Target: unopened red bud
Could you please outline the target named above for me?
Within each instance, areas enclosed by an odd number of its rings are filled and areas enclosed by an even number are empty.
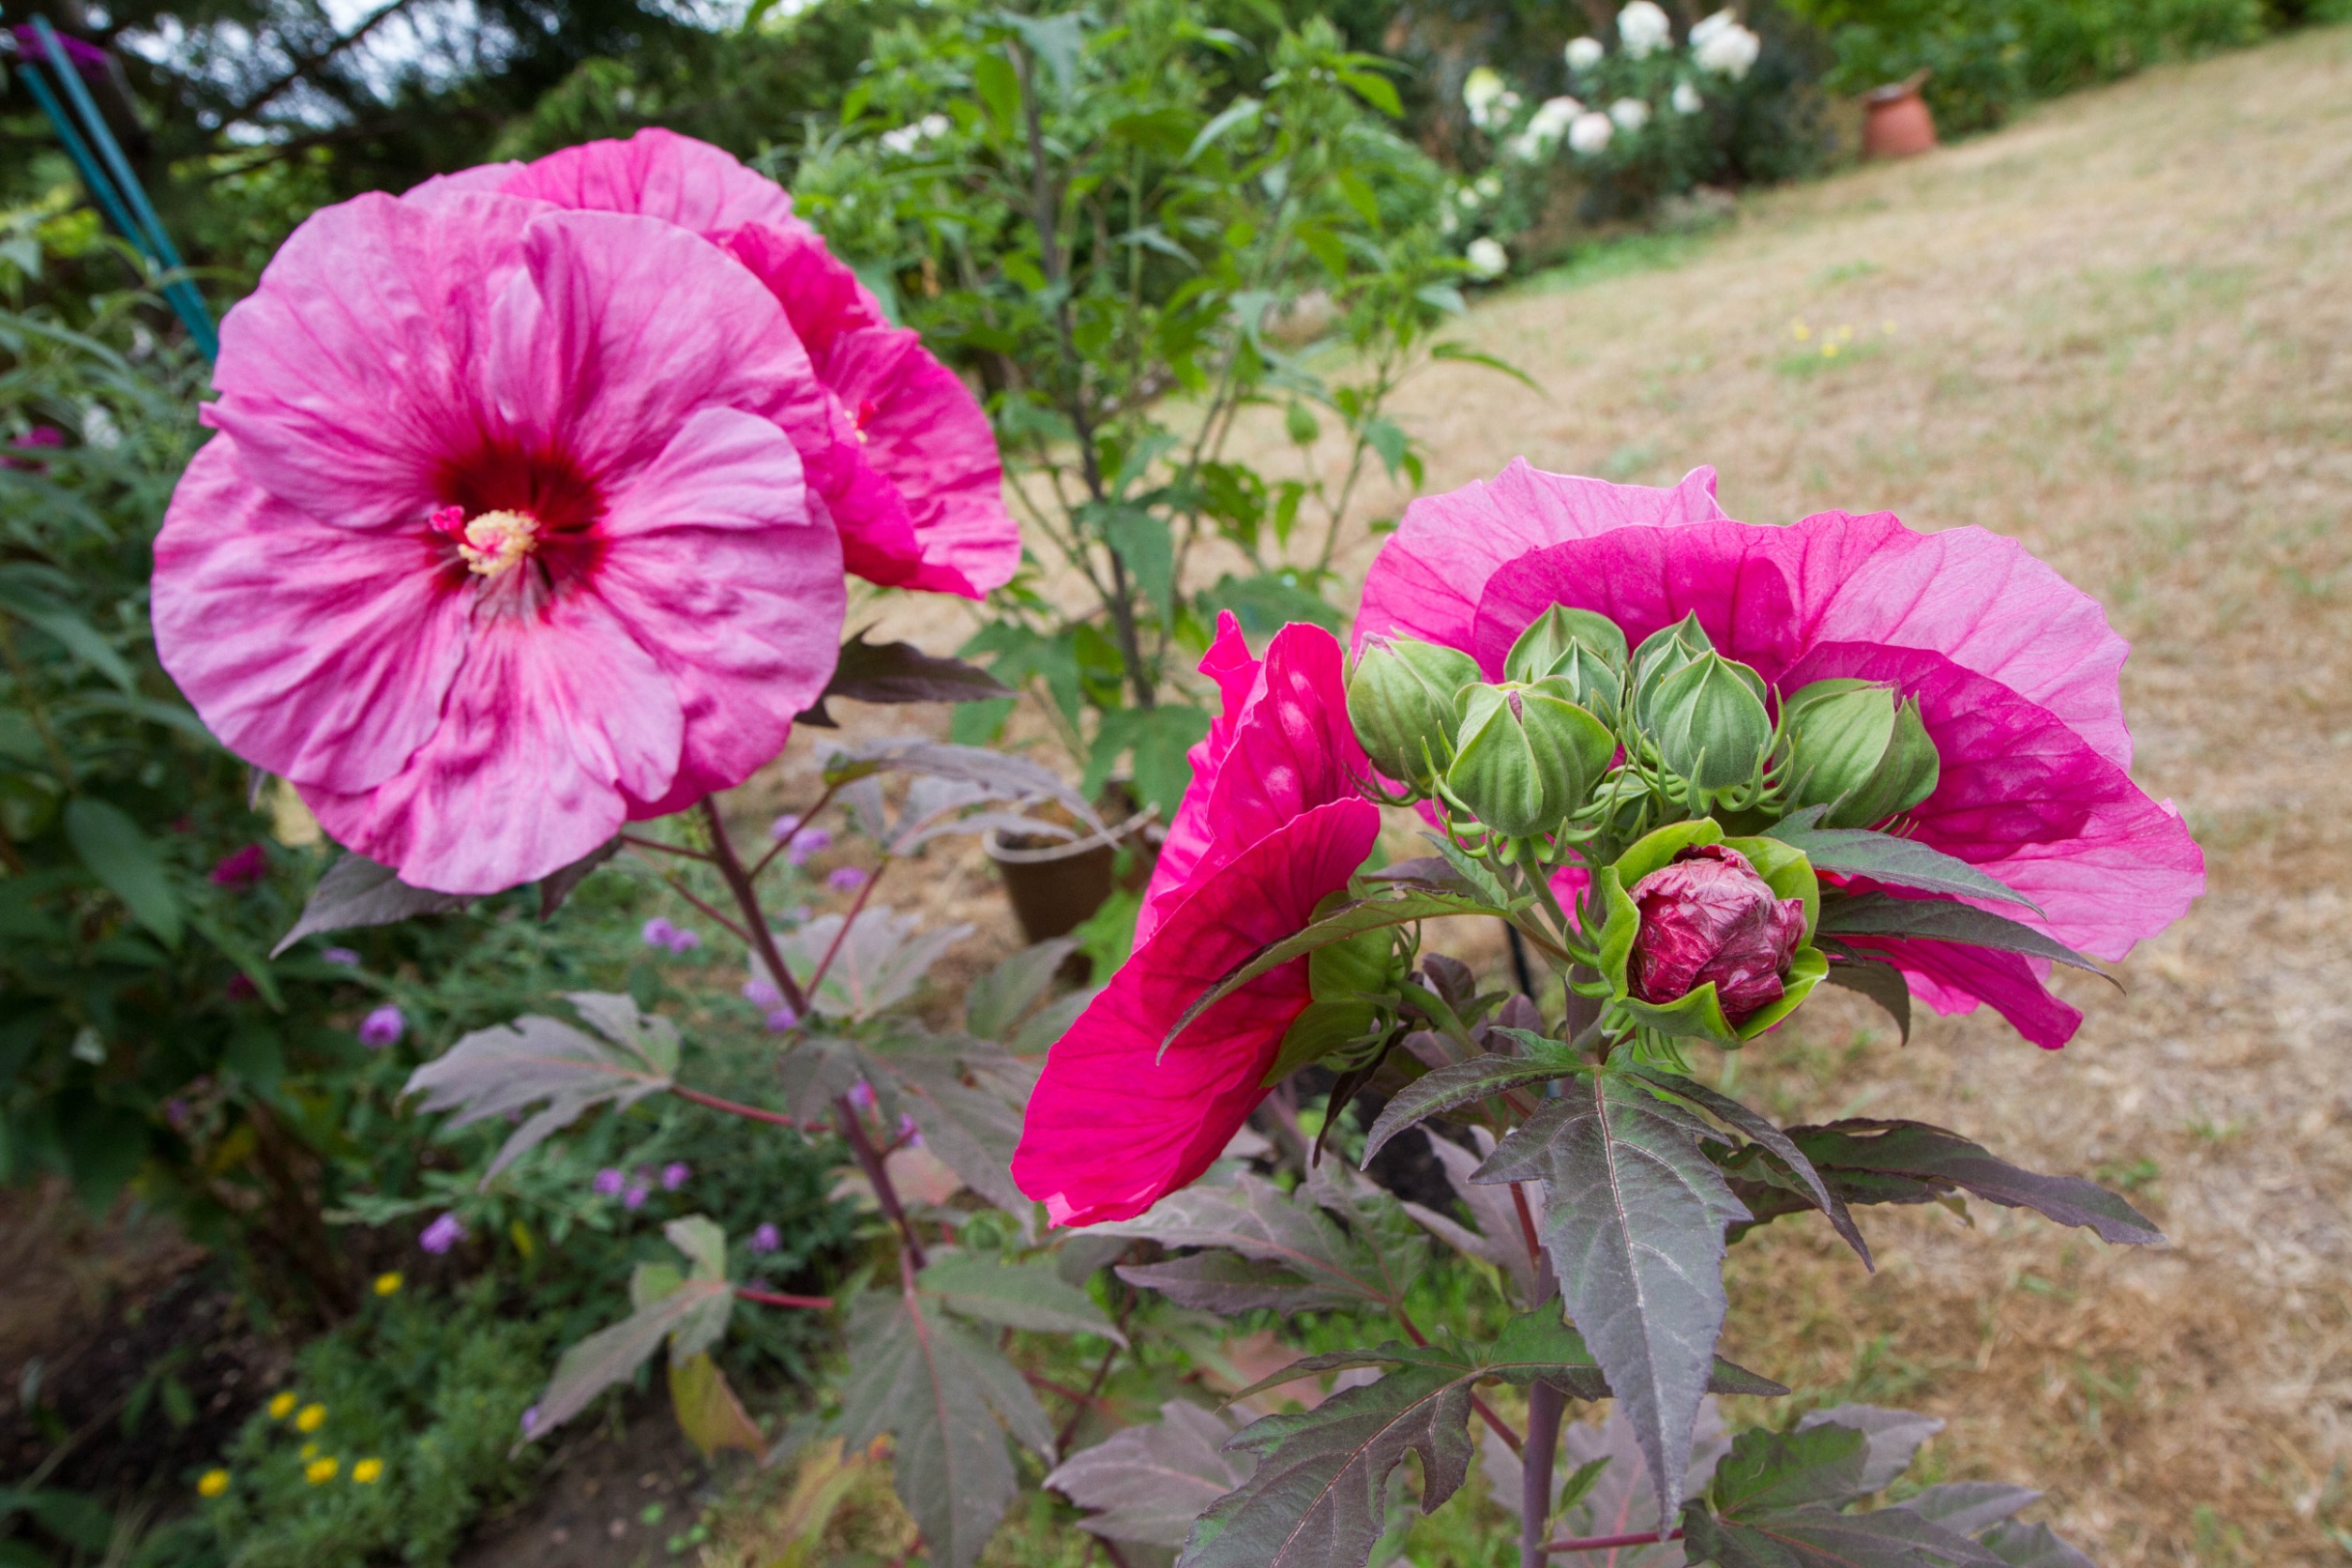
[[[1640,919],[1626,974],[1632,996],[1653,1004],[1671,1003],[1711,980],[1726,1021],[1735,1026],[1784,995],[1783,978],[1805,929],[1802,899],[1780,899],[1742,853],[1720,844],[1687,848],[1674,862],[1642,878],[1630,892]]]

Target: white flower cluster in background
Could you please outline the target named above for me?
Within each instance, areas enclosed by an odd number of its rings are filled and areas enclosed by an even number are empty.
[[[1584,113],[1584,106],[1575,98],[1563,96],[1546,99],[1530,118],[1526,126],[1504,144],[1504,154],[1516,161],[1525,162],[1541,161],[1554,153],[1576,118]]]
[[[1735,81],[1744,78],[1760,54],[1761,41],[1757,34],[1741,24],[1727,8],[1707,16],[1692,27],[1690,38],[1693,63],[1702,71],[1726,76]]]
[[[1523,102],[1518,94],[1510,89],[1501,75],[1491,68],[1481,66],[1470,72],[1462,90],[1463,101],[1472,122],[1479,129],[1492,133],[1508,125]]]
[[[909,125],[882,133],[878,139],[883,149],[895,155],[907,156],[919,151],[923,146],[945,134],[951,128],[951,121],[943,114],[935,113]]]
[[[1621,49],[1631,59],[1643,59],[1668,44],[1671,38],[1671,23],[1666,11],[1651,0],[1633,0],[1620,11],[1616,21]]]
[[[1500,277],[1508,271],[1510,264],[1508,253],[1500,243],[1491,237],[1482,236],[1471,241],[1466,249],[1465,257],[1473,276],[1482,280],[1491,280]]]

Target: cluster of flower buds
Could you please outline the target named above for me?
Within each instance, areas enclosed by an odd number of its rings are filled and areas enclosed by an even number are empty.
[[[1528,627],[1508,653],[1502,682],[1487,683],[1473,659],[1458,650],[1409,640],[1370,641],[1349,680],[1349,715],[1367,755],[1381,773],[1446,810],[1457,837],[1511,861],[1539,839],[1549,860],[1605,828],[1621,845],[1661,822],[1714,815],[1727,821],[1768,822],[1805,807],[1820,807],[1818,825],[1853,828],[1884,822],[1914,807],[1936,788],[1939,762],[1914,701],[1900,701],[1883,686],[1858,680],[1825,680],[1777,695],[1756,670],[1719,653],[1695,615],[1654,633],[1635,648],[1606,616],[1556,606]]]

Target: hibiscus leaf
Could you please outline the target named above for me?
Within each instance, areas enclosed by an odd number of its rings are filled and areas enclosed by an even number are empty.
[[[1961,1534],[1978,1535],[2038,1500],[2043,1494],[2026,1487],[1998,1482],[1962,1482],[1933,1485],[1898,1504]]]
[[[850,1331],[850,1376],[842,1387],[844,1448],[853,1453],[887,1433],[895,1439],[894,1488],[921,1530],[932,1562],[946,1568],[967,1568],[977,1560],[1019,1488],[1003,1425],[1051,1449],[1051,1428],[1018,1372],[984,1335],[955,1321],[934,1300],[914,1292],[867,1292],[853,1304]]]
[[[843,936],[844,915],[836,912],[818,916],[776,938],[777,951],[794,973],[811,974],[829,951],[834,957],[809,1000],[812,1012],[854,1022],[870,1018],[907,999],[946,950],[973,933],[972,926],[958,925],[925,931],[916,913],[899,914],[887,906],[874,905],[858,912]],[[773,982],[755,957],[755,976]]]
[[[1475,1229],[1466,1228],[1454,1218],[1409,1201],[1403,1204],[1404,1211],[1421,1226],[1465,1255],[1492,1265],[1510,1277],[1519,1305],[1532,1305],[1539,1296],[1536,1268],[1510,1186],[1474,1184],[1470,1178],[1496,1146],[1493,1135],[1483,1127],[1470,1129],[1479,1148],[1474,1152],[1423,1129],[1430,1155],[1444,1170],[1450,1186],[1474,1222]],[[1530,1218],[1540,1214],[1541,1188],[1529,1192]]]
[[[932,1263],[918,1275],[918,1288],[960,1317],[1004,1327],[1055,1334],[1093,1334],[1124,1346],[1125,1339],[1086,1292],[1062,1279],[1050,1258],[1007,1265],[988,1257],[957,1254]]]
[[[903,1111],[912,1117],[926,1147],[972,1188],[1001,1209],[1018,1216],[1031,1214],[1032,1203],[1012,1181],[1009,1165],[1022,1128],[1022,1106],[990,1087],[1019,1070],[996,1044],[957,1035],[936,1035],[911,1026],[885,1033],[871,1042],[863,1061],[878,1088],[894,1088]]]
[[[2092,960],[2070,947],[2021,923],[1970,905],[1945,898],[1899,898],[1874,892],[1832,897],[1825,889],[1817,931],[1818,935],[1867,935],[1935,940],[1992,948],[2041,957],[2111,980]]]
[[[1189,1005],[1162,1041],[1163,1053],[1205,1011],[1235,990],[1278,967],[1334,943],[1364,933],[1440,916],[1469,914],[1508,916],[1509,908],[1427,888],[1406,886],[1346,903],[1284,940],[1264,946],[1231,968]]]
[[[1078,944],[1070,938],[1057,938],[1018,950],[971,985],[966,1000],[966,1026],[971,1033],[987,1039],[1004,1040],[1048,989],[1057,972]]]
[[[401,1093],[424,1094],[423,1111],[453,1110],[452,1127],[515,1113],[544,1099],[547,1107],[515,1128],[481,1179],[484,1186],[522,1153],[598,1104],[621,1108],[671,1086],[679,1050],[676,1031],[666,1019],[640,1015],[629,997],[575,992],[569,998],[610,1044],[553,1018],[529,1014],[508,1024],[467,1033],[441,1057],[415,1069]]]
[[[1862,1433],[1863,1440],[1862,1469],[1856,1494],[1875,1493],[1907,1471],[1922,1444],[1945,1427],[1940,1419],[1907,1410],[1859,1404],[1843,1404],[1832,1408],[1809,1412],[1800,1418],[1793,1430],[1802,1433],[1826,1425]]]
[[[1760,1114],[1726,1095],[1685,1077],[1657,1069],[1636,1066],[1631,1071],[1679,1098],[1688,1102],[1772,1152],[1801,1182],[1804,1192],[1869,1268],[1875,1268],[1869,1249],[1843,1200],[1830,1189],[1811,1163],[1784,1132]]]
[[[1296,1272],[1270,1267],[1229,1251],[1205,1251],[1161,1263],[1120,1266],[1121,1279],[1162,1293],[1182,1307],[1230,1316],[1262,1308],[1287,1313],[1325,1310],[1350,1310],[1363,1304],[1360,1295],[1311,1283]]]
[[[1582,1327],[1636,1432],[1651,1473],[1666,1491],[1681,1479],[1727,1304],[1721,1275],[1726,1227],[1750,1218],[1700,1146],[1724,1137],[1681,1108],[1657,1098],[1642,1079],[1605,1070],[1575,1081],[1506,1137],[1474,1179],[1485,1183],[1535,1180],[1545,1185],[1543,1234],[1572,1320]]]
[[[797,716],[795,722],[823,728],[837,727],[826,709],[827,701],[837,697],[867,703],[957,702],[998,699],[1013,695],[1012,689],[980,667],[955,658],[931,656],[907,642],[870,643],[866,641],[867,628],[859,631],[841,646],[834,675],[810,709]]]
[[[1868,877],[1878,882],[1922,892],[1986,898],[2017,904],[2043,913],[2035,902],[1967,862],[1910,839],[1871,830],[1817,828],[1812,825],[1823,808],[1810,807],[1768,830],[1766,836],[1802,851],[1817,870]]]
[[[889,771],[986,785],[1006,799],[1050,799],[1061,805],[1092,832],[1107,831],[1087,798],[1052,771],[1035,762],[986,748],[897,738],[833,750],[824,760],[825,782],[837,787]]]
[[[1788,1136],[1847,1202],[1928,1202],[1956,1188],[2004,1206],[2030,1208],[2059,1223],[2089,1229],[2110,1243],[2142,1244],[2162,1242],[2162,1233],[2124,1199],[2082,1178],[2032,1173],[1996,1157],[1979,1144],[1947,1129],[1911,1121],[1847,1120],[1826,1125],[1791,1127]]]
[[[305,936],[363,927],[392,924],[417,915],[460,909],[466,900],[457,896],[412,887],[399,881],[394,870],[355,853],[346,853],[322,875],[294,927],[273,947],[270,957],[279,957]]]
[[[1878,958],[1860,958],[1838,943],[1824,949],[1830,960],[1825,981],[1862,995],[1880,1005],[1897,1023],[1900,1043],[1907,1045],[1911,1018],[1911,1001],[1908,985],[1901,970]]]
[[[1522,1087],[1590,1072],[1590,1066],[1567,1057],[1546,1061],[1490,1053],[1432,1071],[1399,1091],[1386,1105],[1368,1133],[1363,1159],[1368,1162],[1396,1135],[1428,1118]]]
[[[671,1356],[669,1367],[669,1383],[673,1410],[682,1431],[708,1461],[721,1449],[731,1448],[758,1456],[768,1448],[765,1438],[707,1351],[689,1357]]]
[[[542,878],[539,884],[540,902],[539,918],[543,921],[551,919],[577,888],[592,872],[612,857],[623,846],[623,840],[617,836],[580,859]]]
[[[1102,1443],[1067,1457],[1042,1484],[1091,1513],[1079,1524],[1090,1532],[1110,1539],[1171,1548],[1183,1546],[1200,1513],[1248,1479],[1251,1461],[1222,1450],[1234,1429],[1226,1417],[1180,1401],[1168,1402],[1158,1421],[1126,1428]]]
[[[2090,1559],[2056,1536],[2045,1524],[2022,1525],[2013,1520],[1993,1527],[1979,1537],[1979,1542],[2008,1568],[2095,1568]]]
[[[1962,1533],[1901,1506],[1864,1513],[1842,1513],[1842,1507],[1873,1489],[1872,1439],[1861,1428],[1830,1421],[1784,1434],[1756,1429],[1741,1434],[1716,1470],[1704,1503],[1690,1504],[1682,1520],[1692,1557],[1726,1568],[1998,1568],[2000,1560]]]
[[[1410,1453],[1421,1458],[1421,1511],[1430,1513],[1459,1489],[1474,1449],[1467,1428],[1474,1386],[1490,1378],[1524,1385],[1540,1379],[1585,1398],[1600,1396],[1597,1367],[1582,1338],[1549,1310],[1513,1319],[1490,1346],[1466,1346],[1445,1341],[1420,1348],[1391,1342],[1376,1349],[1305,1358],[1283,1376],[1351,1365],[1384,1364],[1394,1368],[1376,1382],[1341,1391],[1309,1412],[1264,1417],[1232,1440],[1229,1448],[1259,1456],[1250,1478],[1202,1515],[1179,1561],[1179,1568],[1359,1568],[1386,1530],[1385,1482]]]
[[[1145,1238],[1166,1245],[1225,1249],[1257,1265],[1285,1271],[1287,1280],[1268,1275],[1269,1287],[1296,1292],[1282,1304],[1285,1310],[1395,1308],[1410,1280],[1400,1272],[1409,1262],[1400,1251],[1384,1252],[1374,1237],[1352,1234],[1333,1220],[1312,1198],[1294,1198],[1263,1178],[1244,1173],[1229,1185],[1197,1185],[1163,1199],[1142,1216],[1089,1229],[1092,1234]],[[1204,1264],[1170,1278],[1203,1303],[1234,1277]],[[1376,1229],[1383,1219],[1376,1203],[1366,1199],[1362,1208]],[[1151,1285],[1129,1267],[1119,1269],[1122,1277]]]
[[[526,1438],[535,1439],[564,1424],[605,1390],[629,1379],[663,1341],[674,1334],[673,1355],[689,1356],[699,1352],[681,1349],[696,1329],[716,1314],[722,1326],[732,1301],[732,1289],[724,1279],[683,1278],[665,1265],[640,1265],[640,1281],[666,1274],[656,1283],[631,1286],[635,1310],[626,1319],[571,1346],[562,1356],[547,1388],[538,1398]]]

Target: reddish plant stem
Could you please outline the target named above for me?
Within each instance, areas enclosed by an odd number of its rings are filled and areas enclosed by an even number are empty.
[[[715,796],[708,796],[700,804],[713,839],[712,858],[741,911],[747,929],[740,934],[761,957],[772,981],[796,1016],[805,1018],[807,1012],[807,998],[782,959],[750,879],[731,843]]]
[[[853,1103],[845,1095],[837,1096],[833,1103],[836,1124],[851,1149],[884,1213],[898,1230],[911,1270],[918,1272],[927,1266],[927,1254],[887,1172],[882,1156],[875,1147]],[[908,1274],[908,1287],[912,1289],[912,1274]]]
[[[1522,1452],[1522,1439],[1474,1390],[1470,1397],[1473,1409],[1515,1455]],[[1407,1335],[1417,1348],[1426,1348],[1428,1342],[1401,1303],[1394,1304],[1394,1314]]]
[[[816,992],[890,861],[886,854],[861,886],[838,931],[835,935],[806,985],[810,995]]]
[[[776,1292],[737,1285],[734,1289],[735,1295],[748,1301],[775,1306],[818,1310],[829,1310],[837,1304],[830,1296],[812,1296]]]
[[[702,852],[652,838],[624,833],[618,836],[624,843],[637,848],[660,852],[680,857],[707,862],[713,857]]]
[[[797,1129],[801,1124],[789,1115],[730,1100],[673,1083],[670,1091],[679,1097],[707,1108],[749,1119]]]
[[[1545,1545],[1544,1551],[1547,1554],[1606,1550],[1669,1542],[1682,1538],[1684,1532],[1680,1527],[1675,1529],[1595,1537],[1555,1540]]]
[[[1539,1379],[1529,1386],[1526,1444],[1522,1455],[1520,1568],[1543,1568],[1548,1549],[1545,1540],[1554,1495],[1554,1473],[1558,1441],[1566,1401],[1560,1392]]]
[[[800,830],[812,824],[837,792],[837,787],[829,785],[807,812],[799,815],[793,835],[776,840],[758,861],[749,867],[747,875],[755,882],[774,861],[776,857],[789,849],[792,839]]]
[[[664,882],[693,907],[747,945],[751,943],[751,937],[737,922],[694,893],[673,875],[664,874]]]
[[[1091,1407],[1106,1410],[1109,1409],[1108,1403],[1093,1394],[1085,1393],[1023,1368],[1021,1372],[1022,1379],[1034,1388],[1054,1394],[1073,1403],[1081,1409]]]

